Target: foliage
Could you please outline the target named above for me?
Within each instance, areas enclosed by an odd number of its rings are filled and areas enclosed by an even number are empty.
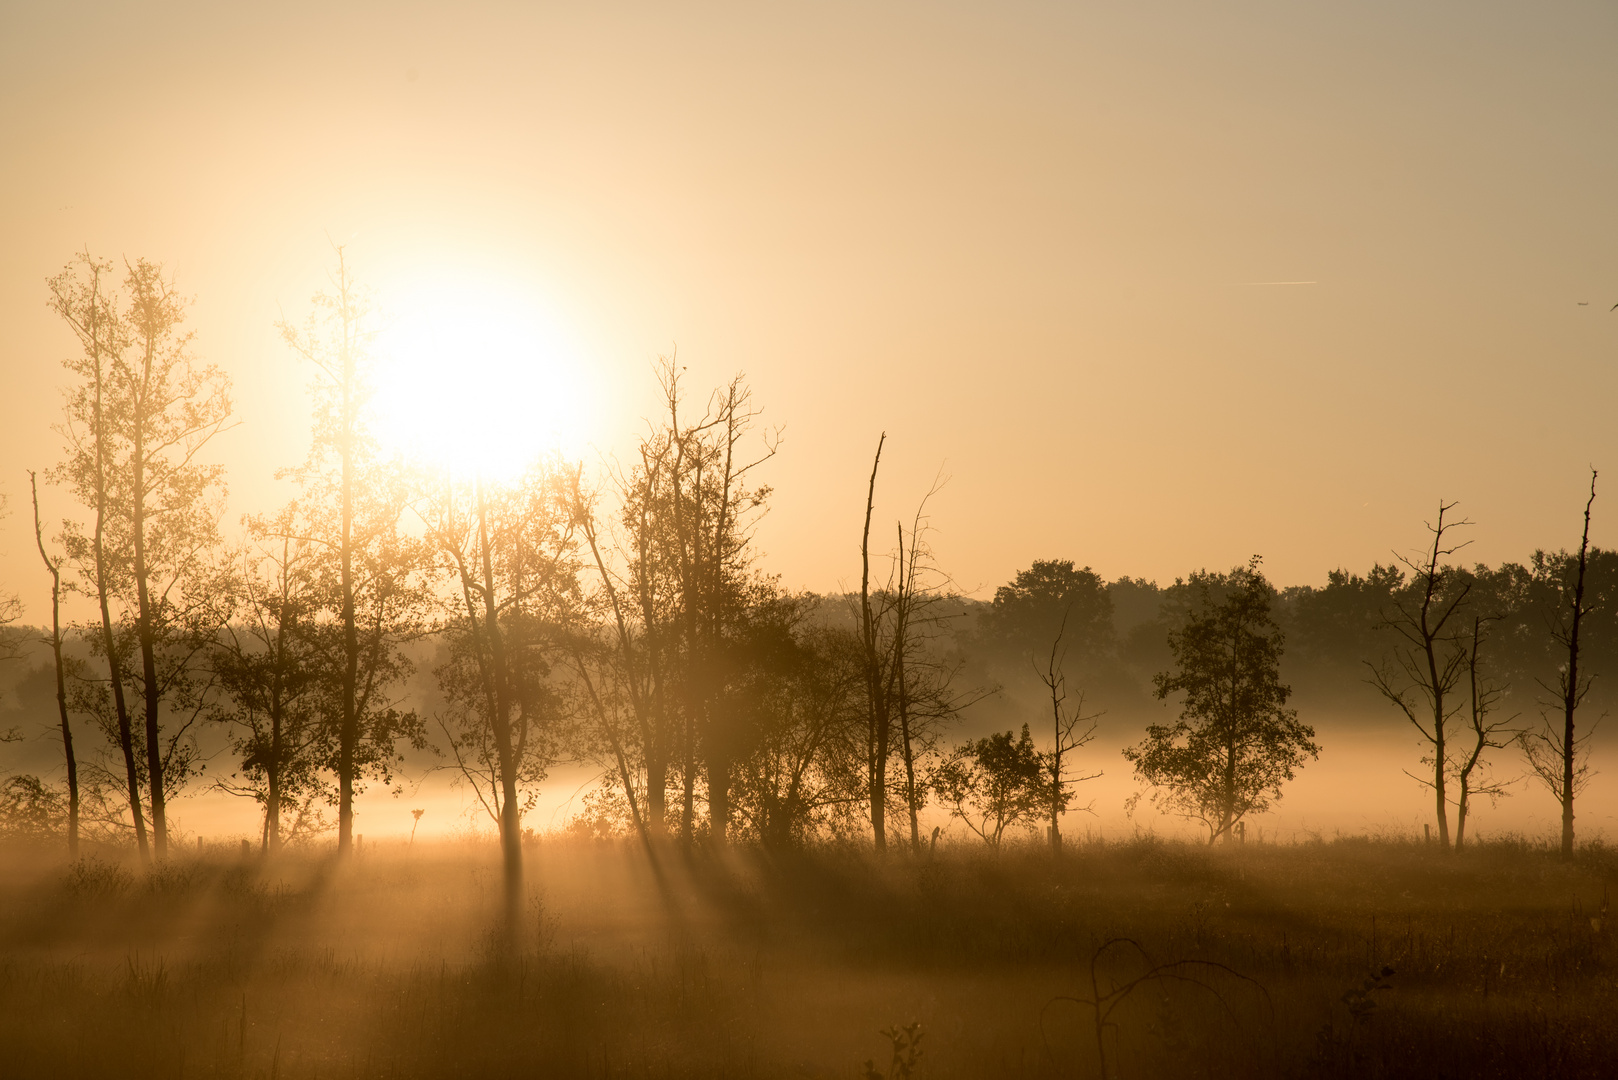
[[[240,763],[233,774],[216,782],[223,790],[255,799],[265,808],[265,846],[273,851],[282,841],[284,811],[291,810],[294,826],[308,823],[316,802],[330,802],[336,796],[325,770],[333,756],[334,730],[321,710],[321,687],[333,684],[339,652],[334,624],[319,618],[329,599],[321,593],[321,548],[308,539],[298,503],[291,503],[272,519],[248,518],[248,538],[219,584],[231,607],[213,651],[212,668],[223,695],[212,719],[233,729],[232,745]]]
[[[1049,769],[1032,741],[1028,725],[1024,725],[1019,738],[1011,730],[960,745],[932,770],[929,785],[950,812],[991,847],[998,849],[1008,828],[1031,827],[1050,806]]]
[[[400,526],[410,490],[410,478],[399,463],[384,459],[371,424],[369,405],[374,395],[376,360],[371,350],[376,312],[371,294],[356,282],[340,246],[331,288],[316,292],[303,327],[284,320],[277,326],[287,347],[314,368],[312,437],[309,454],[299,467],[278,473],[298,484],[308,532],[320,549],[314,592],[324,601],[315,619],[333,627],[330,664],[315,690],[321,713],[332,727],[326,768],[334,774],[338,790],[339,848],[346,851],[352,840],[352,799],[368,777],[390,782],[401,742],[424,747],[426,730],[417,712],[404,708],[396,693],[414,670],[401,645],[425,632],[431,600],[427,546]]]
[[[448,750],[493,822],[520,836],[520,816],[537,798],[537,786],[568,745],[570,705],[551,670],[579,613],[578,559],[568,485],[571,475],[557,460],[542,460],[508,484],[440,477],[418,501],[418,514],[427,522],[442,578],[454,584],[443,601],[442,660],[433,671],[447,706],[436,716]],[[515,816],[508,819],[506,805],[512,804]]]
[[[862,1080],[909,1080],[913,1077],[923,1055],[920,1045],[925,1034],[919,1021],[902,1026],[894,1023],[878,1032],[889,1040],[891,1049],[889,1065],[885,1071],[878,1070],[874,1059],[866,1059]]]
[[[195,663],[218,624],[212,595],[205,586],[208,556],[219,542],[218,525],[224,490],[222,465],[203,463],[199,453],[227,424],[231,411],[228,379],[217,367],[194,362],[191,333],[181,330],[188,304],[161,266],[143,259],[128,263],[121,293],[103,283],[113,268],[84,254],[49,281],[51,308],[76,335],[82,350],[63,364],[76,379],[67,392],[64,424],[67,458],[50,472],[94,514],[91,527],[71,520],[64,525],[63,544],[80,571],[79,588],[100,603],[100,625],[86,630],[108,662],[118,746],[122,752],[136,831],[146,849],[138,787],[144,782],[158,855],[167,847],[165,797],[200,764],[189,730],[205,707],[210,685]],[[135,689],[142,704],[142,761],[135,762],[136,727],[123,694]],[[134,640],[126,663],[113,639],[121,634]]]
[[[859,641],[847,630],[804,623],[803,610],[814,598],[795,598],[774,606],[773,617],[758,620],[748,639],[746,672],[733,703],[739,720],[734,771],[735,807],[746,832],[771,849],[801,848],[817,835],[847,834],[862,790],[864,749]]]
[[[1088,567],[1076,568],[1072,559],[1034,560],[1028,568],[1017,572],[1012,581],[997,588],[991,604],[978,620],[982,638],[1022,654],[1039,654],[1061,630],[1070,648],[1082,657],[1111,650],[1114,639],[1114,604],[1105,582]]]
[[[32,841],[54,840],[62,834],[66,826],[67,802],[64,792],[45,784],[37,775],[17,774],[9,777],[0,786],[0,839]]]
[[[1200,572],[1189,581],[1195,599],[1183,625],[1168,636],[1177,671],[1160,673],[1154,681],[1159,699],[1182,694],[1182,711],[1176,723],[1149,726],[1144,741],[1124,751],[1139,776],[1172,809],[1209,827],[1210,841],[1229,835],[1233,826],[1249,813],[1263,813],[1305,760],[1319,756],[1313,729],[1296,721],[1296,711],[1285,706],[1291,690],[1278,677],[1284,637],[1270,616],[1271,590],[1255,559],[1227,574]]]

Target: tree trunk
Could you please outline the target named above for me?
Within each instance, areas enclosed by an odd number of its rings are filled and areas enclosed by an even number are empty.
[[[862,543],[861,613],[868,706],[868,777],[870,810],[874,845],[878,855],[886,852],[886,766],[889,749],[889,722],[886,699],[882,688],[875,627],[869,596],[869,550],[870,528],[874,505],[874,488],[885,438],[885,431],[879,439],[869,483],[867,507]]]
[[[914,588],[913,574],[907,581],[902,522],[898,527],[898,557],[899,575],[894,644],[895,685],[898,695],[898,711],[901,740],[901,755],[906,774],[905,792],[910,832],[910,846],[913,853],[920,855],[920,846],[913,749],[909,718],[909,701],[904,662],[907,642],[910,608],[909,590]]]
[[[350,321],[349,286],[341,248],[339,248],[339,287],[342,316],[342,356],[343,380],[341,388],[341,531],[339,548],[342,600],[341,616],[344,654],[341,726],[339,732],[339,819],[338,851],[340,856],[351,854],[353,845],[353,805],[355,761],[359,736],[359,723],[357,699],[359,648],[353,568],[353,499],[356,408],[356,366]]]
[[[69,795],[68,844],[70,857],[77,857],[79,845],[80,792],[65,687],[65,678],[60,621],[60,568],[51,558],[44,547],[35,473],[29,471],[37,546],[52,577],[51,599],[52,607],[52,630],[50,640],[53,652],[55,686]]]
[[[1581,697],[1578,679],[1580,648],[1579,639],[1582,620],[1591,513],[1595,492],[1596,472],[1592,470],[1591,491],[1586,507],[1573,605],[1572,621],[1568,641],[1568,670],[1564,691],[1564,729],[1562,745],[1562,805],[1561,854],[1564,859],[1571,859],[1574,852],[1574,801],[1576,736],[1575,713]]]
[[[107,655],[109,676],[118,726],[120,747],[125,762],[128,794],[139,853],[143,863],[151,859],[134,749],[133,732],[124,691],[122,666],[116,643],[111,616],[104,535],[107,511],[106,446],[105,423],[102,410],[103,379],[100,356],[98,349],[95,357],[96,373],[94,413],[96,449],[96,512],[93,541],[97,596],[102,628],[103,646]]]
[[[513,737],[511,687],[495,592],[496,584],[492,564],[492,553],[488,530],[486,500],[481,479],[477,483],[478,536],[483,584],[484,629],[490,660],[494,714],[491,719],[500,773],[501,797],[500,832],[503,860],[507,930],[515,936],[521,912],[522,864],[520,809],[517,790],[518,746]]]
[[[137,636],[142,665],[144,721],[154,856],[159,861],[166,859],[167,845],[163,752],[159,723],[161,696],[156,664],[156,631],[149,586],[149,571],[146,558],[145,455],[145,399],[137,397],[134,438],[131,519],[134,550],[134,574],[137,597]],[[152,359],[152,343],[147,341],[145,365],[149,370]]]

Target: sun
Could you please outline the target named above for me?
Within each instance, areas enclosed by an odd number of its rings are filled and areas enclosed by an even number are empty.
[[[384,324],[376,339],[377,377],[374,401],[376,432],[384,447],[419,465],[465,477],[510,479],[548,451],[577,457],[588,443],[590,422],[596,411],[594,372],[564,324],[533,295],[487,282],[452,277],[409,284],[384,298]]]

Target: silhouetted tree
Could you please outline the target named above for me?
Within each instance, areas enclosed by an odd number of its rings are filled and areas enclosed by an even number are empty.
[[[1521,744],[1533,773],[1558,800],[1561,810],[1561,851],[1563,858],[1571,858],[1574,850],[1574,801],[1590,774],[1583,752],[1590,733],[1577,735],[1574,715],[1589,691],[1592,681],[1588,673],[1581,673],[1581,628],[1586,615],[1586,578],[1590,554],[1589,531],[1597,474],[1592,468],[1590,490],[1584,513],[1584,522],[1576,568],[1569,567],[1573,581],[1564,583],[1562,601],[1552,627],[1552,638],[1565,653],[1565,662],[1559,667],[1555,687],[1545,687],[1554,693],[1563,718],[1560,730],[1546,717],[1540,729],[1522,734]]]
[[[1183,625],[1168,635],[1177,671],[1160,673],[1154,681],[1158,698],[1183,694],[1182,715],[1173,725],[1150,725],[1144,741],[1123,751],[1138,774],[1173,810],[1208,825],[1211,842],[1231,835],[1232,827],[1250,813],[1263,813],[1305,761],[1319,756],[1312,727],[1297,722],[1295,710],[1284,707],[1291,691],[1278,677],[1284,637],[1270,616],[1272,590],[1255,558],[1227,574],[1200,572],[1189,579],[1192,601]]]
[[[64,542],[98,608],[99,622],[92,638],[108,667],[107,691],[114,719],[116,744],[122,753],[131,823],[142,860],[150,858],[134,732],[125,695],[124,658],[112,612],[113,593],[125,576],[125,554],[108,534],[115,511],[113,472],[114,436],[108,415],[114,368],[122,361],[124,339],[114,290],[106,280],[113,266],[83,253],[49,281],[50,308],[74,331],[82,352],[62,363],[80,382],[68,391],[62,430],[70,459],[51,472],[54,479],[68,483],[81,502],[93,512],[93,525],[88,536],[73,522],[64,523]]]
[[[60,602],[62,586],[61,572],[62,558],[51,556],[45,545],[39,506],[36,473],[29,471],[36,542],[41,558],[52,578],[51,595],[52,620],[50,634],[46,639],[52,648],[53,669],[68,792],[67,841],[70,855],[77,857],[79,842],[80,797],[77,760],[74,751],[66,688],[66,665],[63,653],[63,638],[60,615]]]
[[[1380,660],[1388,641],[1384,629],[1384,614],[1405,582],[1399,566],[1376,564],[1363,576],[1340,568],[1329,572],[1323,587],[1295,587],[1284,590],[1276,607],[1276,619],[1287,635],[1289,672],[1295,683],[1306,682],[1318,692],[1341,698],[1364,688],[1364,660]]]
[[[1494,799],[1508,792],[1507,784],[1494,780],[1487,772],[1487,751],[1506,747],[1517,733],[1509,727],[1510,720],[1491,719],[1504,692],[1488,676],[1481,663],[1481,647],[1485,637],[1483,616],[1473,618],[1472,633],[1466,647],[1466,657],[1469,694],[1468,733],[1472,744],[1458,755],[1455,770],[1458,791],[1455,845],[1458,850],[1462,846],[1472,798],[1481,795]]]
[[[628,569],[609,568],[610,550],[598,531],[595,494],[585,492],[576,471],[570,488],[573,520],[594,567],[596,588],[584,594],[585,615],[571,641],[571,657],[583,691],[584,702],[594,720],[593,738],[586,734],[585,744],[616,773],[631,820],[650,857],[665,828],[669,757],[672,728],[659,638],[660,620],[654,590],[643,569],[648,565],[651,547],[649,501],[639,500],[639,529],[633,530],[640,557],[627,560]],[[627,478],[619,477],[625,491]]]
[[[884,656],[879,637],[878,614],[872,603],[870,571],[870,537],[874,503],[874,492],[886,432],[880,435],[868,484],[868,496],[861,547],[860,629],[867,708],[867,791],[874,846],[879,855],[886,850],[887,771],[892,727],[890,677],[891,665]]]
[[[926,507],[941,485],[936,483],[919,504],[907,537],[903,524],[898,524],[898,544],[893,561],[893,577],[880,596],[879,637],[886,635],[887,677],[885,685],[891,699],[890,714],[897,722],[897,749],[904,772],[901,793],[907,811],[911,851],[921,851],[919,816],[929,786],[919,776],[919,761],[930,754],[942,729],[985,694],[976,688],[957,689],[956,682],[962,666],[959,660],[942,654],[939,643],[951,618],[960,616],[958,600],[949,594],[949,578],[937,568],[928,537]]]
[[[736,685],[735,711],[740,720],[734,776],[734,806],[739,819],[765,847],[776,850],[801,847],[818,834],[848,835],[857,816],[853,809],[863,799],[864,745],[860,646],[856,635],[842,628],[808,624],[813,597],[782,597],[776,602],[756,607],[742,647],[746,675]]]
[[[1111,650],[1114,639],[1114,603],[1108,586],[1090,567],[1076,568],[1073,560],[1035,560],[1027,569],[1019,571],[1011,582],[996,589],[992,604],[979,616],[980,635],[1015,650],[1020,662],[1022,657],[1041,655],[1058,635],[1067,645],[1089,659]],[[1155,611],[1157,601],[1154,596],[1149,605]]]
[[[1434,791],[1440,850],[1450,850],[1447,781],[1452,771],[1448,725],[1465,703],[1456,700],[1458,688],[1467,671],[1467,654],[1451,622],[1467,600],[1472,583],[1442,561],[1458,552],[1466,543],[1445,547],[1447,533],[1470,522],[1444,520],[1455,504],[1440,502],[1436,524],[1428,524],[1433,544],[1420,561],[1398,556],[1412,574],[1408,587],[1397,595],[1384,615],[1384,624],[1398,636],[1391,656],[1378,665],[1368,660],[1372,685],[1409,720],[1432,749],[1424,761],[1432,769],[1432,780],[1413,777]]]
[[[448,659],[436,671],[449,708],[440,719],[458,767],[499,829],[503,857],[508,929],[514,929],[521,912],[522,854],[521,817],[561,749],[559,696],[549,684],[549,653],[559,646],[558,635],[547,631],[568,619],[578,604],[577,563],[569,485],[572,478],[554,462],[540,462],[511,484],[492,484],[479,477],[468,482],[445,478],[421,503],[422,517],[457,590],[447,628]]]
[[[166,799],[195,761],[196,748],[184,737],[200,710],[206,684],[197,681],[193,662],[214,628],[199,621],[212,609],[205,594],[195,588],[204,571],[206,554],[216,545],[223,467],[198,463],[198,453],[229,419],[228,381],[215,366],[195,367],[190,354],[191,335],[180,330],[187,304],[158,265],[142,260],[126,265],[122,311],[100,297],[100,275],[111,269],[86,258],[52,281],[53,307],[79,333],[86,357],[69,365],[87,380],[68,397],[70,456],[59,472],[96,512],[96,537],[87,545],[77,529],[68,534],[70,545],[89,549],[103,603],[117,589],[130,616],[140,669],[128,673],[139,687],[144,705],[143,741],[154,854],[160,860],[167,851]],[[164,736],[161,719],[165,704],[187,717]],[[109,530],[120,566],[110,568],[106,540]],[[121,700],[125,671],[113,677],[114,701]],[[103,331],[101,321],[116,311],[116,331]],[[121,732],[129,718],[120,710],[120,742],[134,743]],[[102,618],[106,638],[112,638],[110,612]]]
[[[767,431],[757,452],[746,449],[759,414],[740,375],[710,396],[706,409],[693,421],[685,410],[680,367],[666,358],[659,369],[665,414],[639,444],[636,465],[618,477],[621,538],[617,546],[604,543],[593,519],[583,528],[602,595],[600,606],[612,612],[615,665],[625,681],[619,685],[636,718],[648,825],[653,831],[664,828],[667,794],[676,768],[679,774],[680,832],[687,842],[695,836],[699,781],[705,783],[710,838],[724,844],[730,821],[730,779],[739,721],[728,710],[732,686],[741,673],[735,658],[736,636],[751,605],[769,599],[775,588],[753,568],[752,531],[771,491],[765,486],[750,487],[753,471],[775,454],[778,434]],[[612,697],[595,681],[592,708],[599,719],[613,715]],[[592,500],[579,496],[576,511],[588,519],[593,513]],[[631,729],[612,723],[611,734],[621,740]]]
[[[930,785],[951,814],[992,847],[998,849],[1008,828],[1034,824],[1048,809],[1051,801],[1045,763],[1033,742],[1028,725],[1023,725],[1019,738],[1009,731],[960,745],[931,771]]]
[[[307,828],[319,821],[318,802],[329,802],[333,793],[321,774],[330,757],[330,725],[323,723],[321,689],[332,681],[332,667],[338,656],[332,625],[319,619],[327,600],[321,588],[321,549],[310,537],[297,503],[291,503],[272,518],[249,517],[247,541],[237,555],[232,573],[220,581],[230,606],[211,661],[224,696],[213,717],[235,728],[234,748],[240,760],[236,774],[218,784],[224,790],[254,798],[263,806],[262,849],[271,854],[283,844],[283,814],[290,805],[296,812],[295,822]]]
[[[338,781],[338,854],[350,854],[353,843],[353,796],[368,775],[387,779],[398,741],[422,739],[419,716],[399,708],[389,691],[413,670],[399,644],[421,633],[428,597],[421,577],[425,553],[398,527],[407,492],[401,477],[383,465],[369,425],[368,405],[373,394],[372,304],[347,267],[344,249],[339,246],[331,290],[318,292],[312,299],[313,311],[302,329],[285,320],[277,325],[285,343],[316,368],[314,423],[310,454],[303,465],[287,472],[304,491],[302,506],[310,521],[312,538],[324,549],[322,590],[338,629],[337,662],[322,693],[335,729],[331,767]]]
[[[1057,629],[1043,667],[1035,666],[1036,672],[1049,693],[1052,713],[1052,749],[1046,756],[1050,770],[1049,841],[1053,852],[1061,849],[1060,817],[1068,810],[1071,800],[1070,785],[1098,778],[1101,772],[1070,778],[1065,773],[1067,755],[1091,743],[1095,737],[1097,714],[1084,714],[1084,695],[1081,690],[1074,705],[1068,706],[1064,663],[1067,654],[1066,635],[1067,626],[1065,618]]]
[[[938,480],[920,501],[907,534],[903,522],[896,523],[897,539],[886,583],[873,590],[871,572],[870,525],[874,507],[874,486],[885,434],[880,438],[868,489],[866,524],[862,539],[861,590],[857,615],[862,650],[866,705],[867,796],[877,851],[886,851],[888,802],[896,794],[906,806],[911,851],[920,851],[919,814],[930,786],[919,775],[919,760],[930,754],[940,729],[983,694],[977,690],[958,691],[954,685],[962,664],[941,654],[938,645],[949,619],[958,614],[959,601],[948,592],[949,578],[936,567],[928,538],[927,505],[942,485]],[[903,772],[896,788],[889,781],[889,761],[896,754]]]

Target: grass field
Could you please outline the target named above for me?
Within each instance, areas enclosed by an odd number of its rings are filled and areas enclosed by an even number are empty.
[[[942,849],[928,858],[892,857],[883,865],[854,850],[773,861],[742,851],[723,859],[666,852],[656,875],[636,847],[554,840],[529,849],[528,907],[518,944],[498,932],[499,877],[493,849],[470,844],[372,846],[347,867],[310,854],[267,864],[231,854],[190,855],[151,875],[103,858],[76,862],[15,851],[0,857],[0,1074],[23,1077],[850,1077],[906,1075],[884,1030],[920,1024],[918,1077],[1445,1076],[1611,1076],[1618,1067],[1618,962],[1605,899],[1618,878],[1618,854],[1592,847],[1571,865],[1534,846],[1500,841],[1445,859],[1418,844],[1359,840],[1222,850],[1142,840],[1073,846],[1058,859],[1041,850]],[[1098,1054],[1093,998],[1108,1012]]]

